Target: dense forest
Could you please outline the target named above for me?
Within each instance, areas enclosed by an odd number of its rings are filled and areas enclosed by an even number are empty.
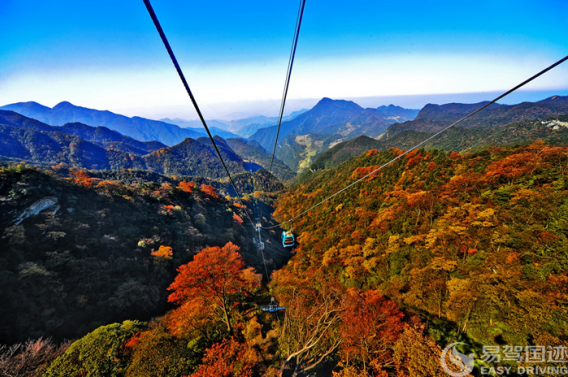
[[[103,324],[125,319],[148,319],[167,310],[167,293],[165,289],[173,279],[176,267],[189,261],[194,254],[206,246],[223,245],[230,241],[240,246],[242,255],[249,265],[260,266],[261,260],[251,227],[244,223],[250,210],[231,198],[220,195],[226,186],[203,178],[195,182],[144,172],[88,172],[58,167],[53,170],[43,170],[23,165],[0,169],[0,224],[1,228],[0,285],[1,306],[0,343],[10,344],[49,335],[56,340],[81,336]],[[279,240],[275,237],[267,249],[268,268],[273,269],[287,261],[280,250],[273,252]],[[261,174],[254,174],[258,200],[270,197],[262,191],[267,178]],[[242,202],[252,207],[252,185],[249,175],[242,178],[250,187],[242,186],[250,196]],[[264,205],[265,215],[270,216],[270,204]]]
[[[312,285],[317,290],[328,281],[339,282],[345,290],[376,291],[391,300],[409,316],[415,315],[425,324],[428,336],[442,345],[461,340],[472,346],[477,355],[482,355],[481,347],[507,344],[516,346],[539,345],[550,346],[567,345],[566,280],[568,239],[566,175],[568,166],[568,149],[537,142],[526,146],[509,149],[495,147],[476,153],[463,155],[436,150],[415,151],[363,182],[355,189],[342,194],[294,222],[299,244],[289,265],[275,274],[273,289],[291,288],[298,281]],[[402,151],[393,149],[379,153],[375,150],[344,163],[339,168],[323,172],[281,197],[275,217],[282,221],[332,193],[336,187],[365,175]],[[365,369],[374,358],[370,358],[356,367]],[[415,371],[412,375],[429,375]]]
[[[568,346],[567,332],[568,198],[566,187],[568,168],[568,148],[539,142],[513,148],[493,147],[479,152],[461,154],[434,149],[414,151],[358,185],[293,222],[297,243],[287,265],[273,272],[267,287],[261,266],[250,268],[249,256],[258,250],[242,239],[247,233],[237,232],[244,213],[210,189],[183,181],[162,193],[163,185],[120,196],[102,192],[106,186],[86,187],[82,180],[93,179],[77,173],[66,180],[24,167],[5,169],[1,173],[14,177],[11,192],[29,188],[16,182],[46,182],[41,185],[57,191],[56,182],[73,188],[86,207],[60,202],[62,210],[88,211],[95,198],[135,204],[144,196],[156,196],[153,206],[143,208],[157,210],[166,230],[169,217],[187,215],[193,225],[196,205],[227,230],[208,234],[194,225],[210,241],[192,245],[189,252],[178,246],[191,241],[162,238],[149,247],[150,237],[131,237],[137,242],[128,261],[129,288],[116,285],[100,289],[111,296],[97,298],[110,305],[152,294],[166,298],[171,309],[161,317],[141,318],[128,311],[129,320],[105,324],[69,345],[43,344],[45,360],[32,372],[53,376],[297,376],[320,375],[349,376],[445,376],[439,360],[442,347],[459,340],[471,347],[460,351],[476,354],[475,366],[528,367],[535,363],[505,360],[493,364],[480,358],[483,346]],[[43,242],[60,242],[69,236],[57,237],[57,224],[42,236],[43,227],[19,229],[14,225],[6,236],[14,249],[14,260],[4,261],[18,277],[9,291],[32,298],[38,295],[51,308],[54,295],[79,306],[77,295],[89,287],[68,288],[61,264],[72,266],[101,258],[98,254],[88,259],[76,248],[65,255],[48,252],[49,260],[33,260],[33,251],[22,239],[22,231],[29,232],[24,239],[42,238]],[[274,217],[281,222],[323,199],[345,183],[358,179],[402,152],[395,148],[383,151],[371,150],[332,169],[319,172],[280,195]],[[104,280],[87,274],[80,279],[82,284],[111,284],[121,272],[106,264]],[[273,297],[286,310],[272,313],[260,310]],[[110,223],[109,237],[133,233]],[[42,279],[42,292],[24,290],[38,287],[30,279]],[[20,312],[47,314],[39,309],[19,308]],[[112,246],[96,252],[112,258]],[[165,277],[160,284],[148,283],[162,273]],[[129,215],[128,226],[136,226],[136,216]],[[70,316],[60,327],[74,327]],[[88,240],[88,233],[82,233],[80,245]],[[93,305],[90,296],[82,305]],[[232,216],[223,215],[231,207]],[[19,302],[6,297],[3,302]]]

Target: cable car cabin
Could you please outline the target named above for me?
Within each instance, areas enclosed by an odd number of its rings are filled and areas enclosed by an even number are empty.
[[[290,231],[283,231],[282,234],[282,243],[284,247],[293,247],[295,243],[295,239],[293,233]]]
[[[283,310],[285,310],[285,307],[279,306],[278,307],[278,303],[275,300],[273,296],[269,305],[263,306],[261,308],[262,311],[267,312],[275,312]]]

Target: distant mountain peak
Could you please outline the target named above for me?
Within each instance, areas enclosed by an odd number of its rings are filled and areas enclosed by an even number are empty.
[[[53,107],[53,109],[65,107],[78,107],[67,101],[62,101]]]
[[[9,109],[11,110],[16,108],[19,106],[23,108],[29,109],[31,111],[41,111],[50,110],[50,108],[46,106],[40,104],[34,101],[26,101],[28,102],[23,102],[10,104],[2,107],[2,108]]]
[[[340,105],[345,106],[349,106],[355,108],[361,109],[361,106],[352,101],[337,99],[332,99],[327,97],[323,97],[314,107],[314,109],[318,107],[319,106]]]
[[[388,110],[403,109],[405,109],[400,106],[399,106],[392,104],[390,104],[387,106],[384,105],[377,107],[377,110]]]
[[[541,101],[538,102],[540,103],[564,103],[568,102],[568,96],[563,96],[555,95],[550,97],[549,97]]]

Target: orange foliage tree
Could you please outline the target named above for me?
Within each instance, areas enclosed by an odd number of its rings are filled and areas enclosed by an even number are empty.
[[[238,251],[239,247],[230,242],[221,248],[217,247],[205,248],[195,256],[193,261],[178,268],[179,273],[168,289],[174,292],[169,295],[168,301],[178,304],[182,304],[189,301],[201,303],[211,317],[219,319],[225,326],[229,333],[233,334],[233,316],[246,295],[258,288],[260,283],[260,275],[254,273],[254,268],[246,268],[244,263]]]
[[[201,191],[211,198],[218,198],[219,196],[217,190],[212,186],[204,184],[202,184],[201,187]]]
[[[223,342],[215,344],[207,350],[203,359],[203,363],[198,371],[192,375],[195,377],[228,377],[232,376],[247,377],[252,377],[255,373],[256,363],[249,358],[247,354],[248,348],[246,344],[240,343],[232,339],[225,339]]]
[[[91,187],[93,183],[91,177],[82,170],[75,170],[72,174],[72,178],[75,183],[86,188],[90,188]]]
[[[241,225],[242,225],[244,221],[243,220],[238,214],[234,213],[233,216],[233,221],[238,224]]]
[[[188,193],[191,193],[195,187],[197,185],[193,182],[191,182],[181,181],[177,187],[179,189]]]
[[[172,247],[161,245],[157,251],[154,251],[150,254],[157,257],[166,258],[170,259],[173,255],[173,251]]]

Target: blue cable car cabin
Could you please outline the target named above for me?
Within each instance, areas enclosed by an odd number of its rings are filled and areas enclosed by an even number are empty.
[[[293,247],[295,243],[295,239],[293,234],[292,231],[283,231],[282,234],[282,241],[283,247]]]
[[[285,310],[285,307],[281,306],[280,307],[276,301],[275,300],[272,296],[270,304],[262,307],[261,306],[261,310],[265,312],[277,312],[283,310]]]

